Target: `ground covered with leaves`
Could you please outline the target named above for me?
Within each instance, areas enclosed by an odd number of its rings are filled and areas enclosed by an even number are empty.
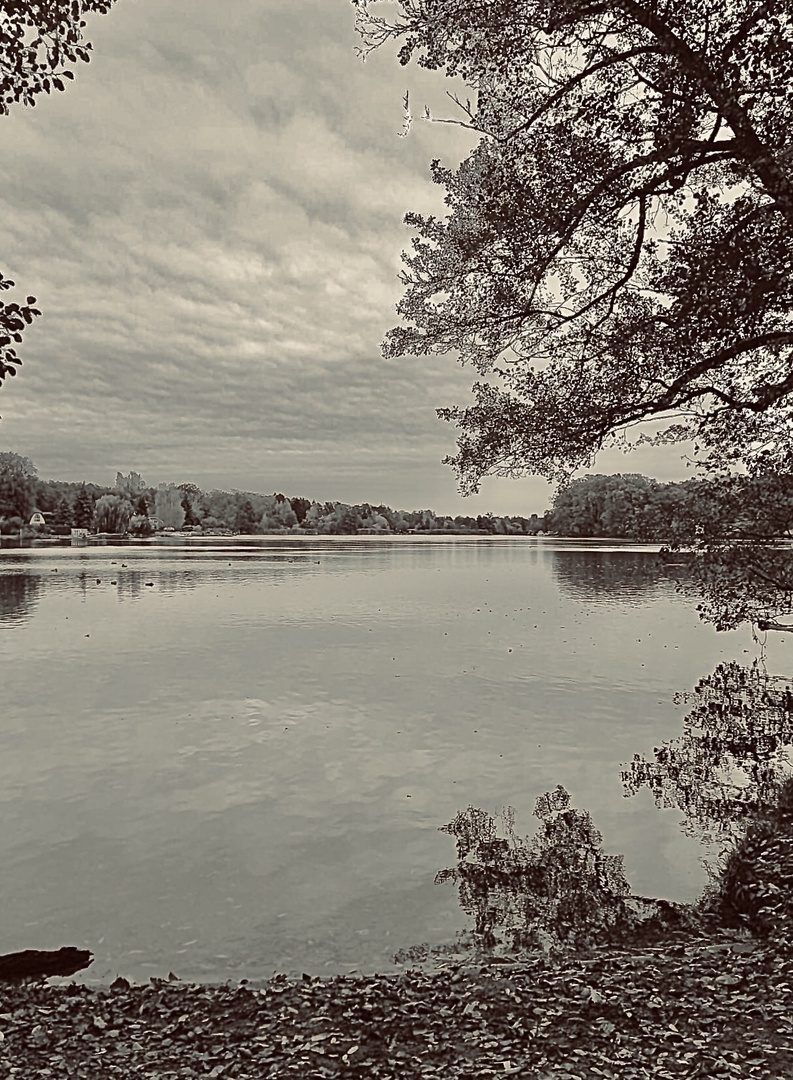
[[[432,971],[412,969],[393,975],[288,978],[279,975],[262,985],[200,985],[158,980],[139,986],[118,978],[110,987],[29,983],[0,987],[0,1077],[53,1078],[154,1077],[171,1080],[200,1077],[246,1080],[287,1077],[474,1078],[513,1076],[560,1080],[704,1077],[780,1078],[793,1076],[793,953],[736,935],[682,940],[627,951],[608,949],[583,957],[555,960],[542,956],[516,963],[454,964]]]

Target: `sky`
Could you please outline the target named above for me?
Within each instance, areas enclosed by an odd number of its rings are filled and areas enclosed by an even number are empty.
[[[0,271],[17,282],[19,296],[34,294],[44,315],[25,334],[22,371],[0,391],[0,448],[29,456],[42,477],[112,484],[117,472],[139,471],[148,484],[191,481],[202,487],[258,491],[448,513],[540,514],[552,502],[552,489],[540,478],[484,480],[480,495],[464,499],[443,456],[455,450],[455,427],[436,418],[435,408],[468,401],[474,374],[449,356],[384,360],[379,343],[396,320],[401,252],[412,235],[402,222],[406,210],[443,213],[442,192],[428,177],[432,157],[455,167],[471,147],[470,134],[455,126],[417,121],[402,139],[402,95],[410,89],[413,115],[427,102],[435,116],[453,116],[444,76],[398,65],[392,48],[359,60],[350,0],[119,0],[109,15],[88,22],[95,56],[66,91],[0,118]],[[645,448],[626,456],[615,450],[601,453],[592,472],[640,472],[666,480],[688,476],[678,450]]]

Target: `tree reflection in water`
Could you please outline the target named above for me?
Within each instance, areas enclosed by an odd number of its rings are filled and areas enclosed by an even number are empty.
[[[725,847],[700,904],[722,924],[746,927],[757,935],[788,938],[793,919],[793,768],[790,753],[793,746],[793,692],[788,681],[767,672],[759,659],[748,667],[734,662],[719,665],[711,675],[701,680],[692,694],[679,697],[694,704],[685,718],[682,735],[655,748],[653,761],[636,754],[622,774],[626,795],[633,795],[643,786],[649,787],[659,806],[676,807],[684,813],[683,828],[707,841],[721,841]]]
[[[699,615],[720,630],[732,629],[747,621],[760,629],[792,630],[793,626],[781,621],[793,614],[793,557],[788,543],[793,537],[793,476],[770,472],[755,476],[730,475],[712,479],[698,488],[698,495],[678,521],[672,542],[663,554],[676,559],[681,552],[691,556],[691,580],[682,589],[696,597]]]
[[[513,809],[505,808],[498,821],[483,810],[470,806],[441,829],[456,838],[458,865],[439,872],[435,881],[457,883],[461,907],[473,920],[473,944],[491,948],[502,940],[511,948],[578,948],[617,936],[622,938],[640,926],[647,930],[652,925],[678,923],[683,910],[676,905],[633,897],[624,873],[622,856],[605,854],[601,836],[587,811],[571,807],[569,793],[560,786],[538,798],[534,811],[541,824],[533,839],[522,839],[515,833]]]
[[[462,907],[474,920],[474,944],[493,947],[501,930],[504,940],[513,947],[577,947],[680,927],[689,929],[743,927],[758,935],[788,942],[793,921],[793,694],[790,680],[768,672],[761,658],[748,665],[726,662],[675,701],[690,705],[680,736],[657,747],[651,759],[638,754],[621,770],[626,796],[649,787],[659,807],[674,807],[683,813],[683,829],[707,842],[723,844],[722,854],[709,884],[697,905],[672,905],[631,896],[620,858],[602,852],[602,838],[586,811],[570,808],[568,794],[561,786],[540,798],[535,812],[542,824],[532,841],[517,837],[511,810],[503,812],[500,823],[482,810],[470,806],[443,829],[456,838],[458,866],[440,872],[435,880],[456,882]],[[775,543],[727,542],[710,535],[692,556],[690,587],[697,587],[700,616],[723,630],[751,620],[756,631],[793,629],[782,620],[793,612],[793,554]],[[593,576],[592,562],[571,551],[556,561],[559,582],[588,595],[611,584],[611,558],[600,558]],[[633,559],[629,585],[639,596],[661,580],[657,567],[642,557]]]
[[[680,700],[692,704],[680,736],[657,747],[651,760],[637,754],[621,774],[627,796],[647,786],[660,806],[682,810],[685,831],[706,841],[723,843],[723,853],[698,904],[680,905],[633,896],[624,873],[622,856],[604,853],[601,836],[587,811],[570,807],[570,795],[560,786],[538,798],[535,811],[541,825],[532,840],[516,835],[513,811],[508,807],[498,819],[471,805],[441,829],[456,838],[457,866],[439,872],[435,882],[455,882],[463,910],[473,919],[473,944],[490,948],[503,941],[510,948],[576,949],[618,938],[623,941],[667,933],[671,930],[744,926],[759,936],[788,936],[793,919],[793,779],[790,751],[793,746],[793,691],[787,681],[769,674],[758,660],[748,667],[735,662],[722,664]]]
[[[767,672],[759,660],[747,667],[736,662],[720,664],[712,674],[700,680],[693,693],[678,694],[676,700],[694,704],[684,719],[682,735],[655,748],[652,761],[636,753],[632,762],[623,768],[622,778],[627,796],[646,786],[651,790],[658,806],[679,808],[684,815],[683,828],[709,842],[727,839],[741,830],[750,816],[767,811],[778,802],[780,786],[790,768],[788,752],[793,742],[793,693],[788,681]]]
[[[793,613],[793,560],[789,551],[774,544],[744,543],[714,543],[702,545],[689,564],[692,577],[680,589],[696,600],[700,618],[713,624],[717,630],[731,630],[748,621],[759,630],[792,631],[793,626],[786,621]]]
[[[617,598],[622,602],[642,602],[658,592],[672,588],[678,581],[680,568],[672,562],[672,555],[661,560],[655,551],[579,549],[571,547],[550,551],[549,556],[554,577],[561,590],[576,599],[588,600],[599,597]]]
[[[33,612],[38,602],[41,583],[39,577],[25,573],[0,574],[0,623],[18,621],[30,616]]]

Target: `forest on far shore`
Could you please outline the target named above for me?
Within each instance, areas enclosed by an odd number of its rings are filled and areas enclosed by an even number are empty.
[[[204,491],[192,483],[149,485],[134,471],[126,475],[118,473],[113,487],[90,483],[40,479],[33,463],[17,454],[0,453],[0,533],[13,534],[25,529],[35,535],[68,535],[72,528],[85,528],[95,532],[148,536],[157,531],[187,530],[197,535],[261,534],[303,532],[334,535],[423,533],[533,535],[547,530],[546,518],[535,513],[529,516],[459,515],[455,517],[437,514],[432,510],[395,510],[385,505],[349,504],[337,501],[319,501],[299,496],[218,490]],[[35,510],[44,515],[44,525],[28,525]]]
[[[725,479],[696,479],[666,483],[638,474],[589,475],[572,481],[557,492],[552,509],[526,516],[466,515],[440,515],[429,509],[405,511],[367,503],[352,505],[337,501],[319,501],[299,496],[218,490],[204,491],[192,483],[147,485],[138,473],[117,474],[114,486],[40,479],[33,463],[17,454],[0,453],[0,533],[11,534],[27,531],[32,535],[68,535],[73,526],[95,532],[147,536],[159,531],[189,531],[197,535],[265,534],[299,532],[334,535],[430,533],[501,535],[549,535],[587,539],[607,538],[665,543],[699,536],[712,520],[724,525],[725,512],[740,528],[743,509],[752,517],[757,499],[793,504],[793,493],[788,500],[786,478],[769,479],[761,492],[734,494],[732,502],[725,503]],[[786,510],[774,528],[774,535],[786,535]],[[44,515],[44,525],[29,525],[35,510]]]

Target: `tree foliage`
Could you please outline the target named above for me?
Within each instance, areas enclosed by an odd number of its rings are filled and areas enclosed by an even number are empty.
[[[78,489],[75,499],[73,513],[73,522],[75,527],[83,529],[87,529],[92,526],[94,513],[94,500],[83,482]]]
[[[396,0],[397,16],[389,21],[370,0],[353,0],[364,50],[401,41],[400,58],[465,80],[476,99],[461,101],[459,119],[480,139],[456,171],[432,162],[432,178],[446,189],[447,217],[406,215],[416,234],[403,276],[406,291],[398,310],[404,322],[385,339],[386,355],[455,352],[481,374],[471,405],[438,410],[460,427],[457,455],[450,458],[465,490],[476,490],[483,475],[537,473],[558,481],[583,465],[620,429],[647,418],[665,419],[667,440],[695,437],[709,463],[789,461],[793,376],[793,142],[793,20],[787,2],[616,0]]]
[[[8,115],[10,107],[16,103],[34,107],[38,94],[64,90],[68,81],[74,80],[73,65],[80,61],[88,63],[92,46],[85,38],[85,15],[89,13],[107,14],[115,0],[0,0],[0,115]],[[0,387],[6,377],[15,375],[21,363],[15,348],[22,340],[23,331],[41,312],[35,307],[36,297],[28,296],[24,303],[0,301]],[[16,283],[0,275],[0,292],[9,290]]]
[[[681,589],[697,598],[699,615],[720,630],[732,629],[748,621],[760,630],[792,630],[793,624],[783,621],[793,615],[793,554],[788,544],[793,537],[793,475],[765,472],[757,476],[727,475],[696,483],[693,497],[679,506],[669,551],[688,549],[693,555],[690,576]]]
[[[183,494],[181,490],[173,484],[160,483],[156,489],[154,501],[154,515],[161,520],[163,526],[175,529],[181,529],[185,519],[185,510],[182,504]]]
[[[36,486],[36,469],[30,459],[12,452],[2,452],[0,456],[0,518],[19,518],[27,522],[33,509]]]
[[[123,534],[126,530],[133,512],[133,507],[129,501],[116,495],[108,494],[100,497],[94,506],[93,523],[95,529],[99,532],[118,534]]]
[[[235,517],[235,525],[238,532],[249,535],[255,531],[258,523],[251,501],[247,499],[240,504]]]
[[[67,533],[73,525],[73,510],[67,498],[63,497],[57,505],[53,518],[53,528],[57,531]]]
[[[697,482],[664,484],[639,474],[598,475],[579,477],[563,487],[556,493],[550,523],[551,531],[557,535],[588,538],[609,537],[637,540],[670,540],[677,534],[682,510],[690,511],[691,502],[696,500]]]
[[[531,518],[482,516],[477,519],[437,515],[431,510],[394,510],[384,505],[359,504],[352,506],[336,501],[319,502],[296,496],[291,498],[278,492],[268,495],[252,492],[211,490],[204,492],[195,483],[161,484],[156,488],[147,486],[135,470],[126,475],[117,473],[114,487],[57,480],[35,480],[35,466],[16,454],[0,454],[0,479],[4,460],[27,463],[33,474],[25,481],[31,507],[53,513],[65,498],[73,509],[75,527],[91,528],[95,501],[101,496],[113,494],[131,503],[135,517],[157,516],[164,526],[176,529],[186,526],[204,532],[225,534],[240,530],[240,520],[244,521],[246,532],[260,533],[298,531],[323,534],[388,533],[464,533],[482,531],[519,535],[534,534],[547,527],[547,521],[532,513]],[[10,531],[17,531],[24,521],[20,519]],[[237,518],[247,503],[242,519]],[[0,501],[0,519],[4,515]]]
[[[84,39],[85,15],[91,13],[107,14],[115,0],[0,0],[0,113],[7,115],[11,105],[18,103],[34,107],[37,94],[65,90],[66,81],[75,79],[70,66],[80,61],[89,62],[92,45]]]
[[[748,927],[756,936],[767,937],[778,935],[789,942],[793,921],[793,778],[788,778],[781,786],[776,803],[756,815],[733,848],[726,854],[711,904],[713,909],[724,922]]]

